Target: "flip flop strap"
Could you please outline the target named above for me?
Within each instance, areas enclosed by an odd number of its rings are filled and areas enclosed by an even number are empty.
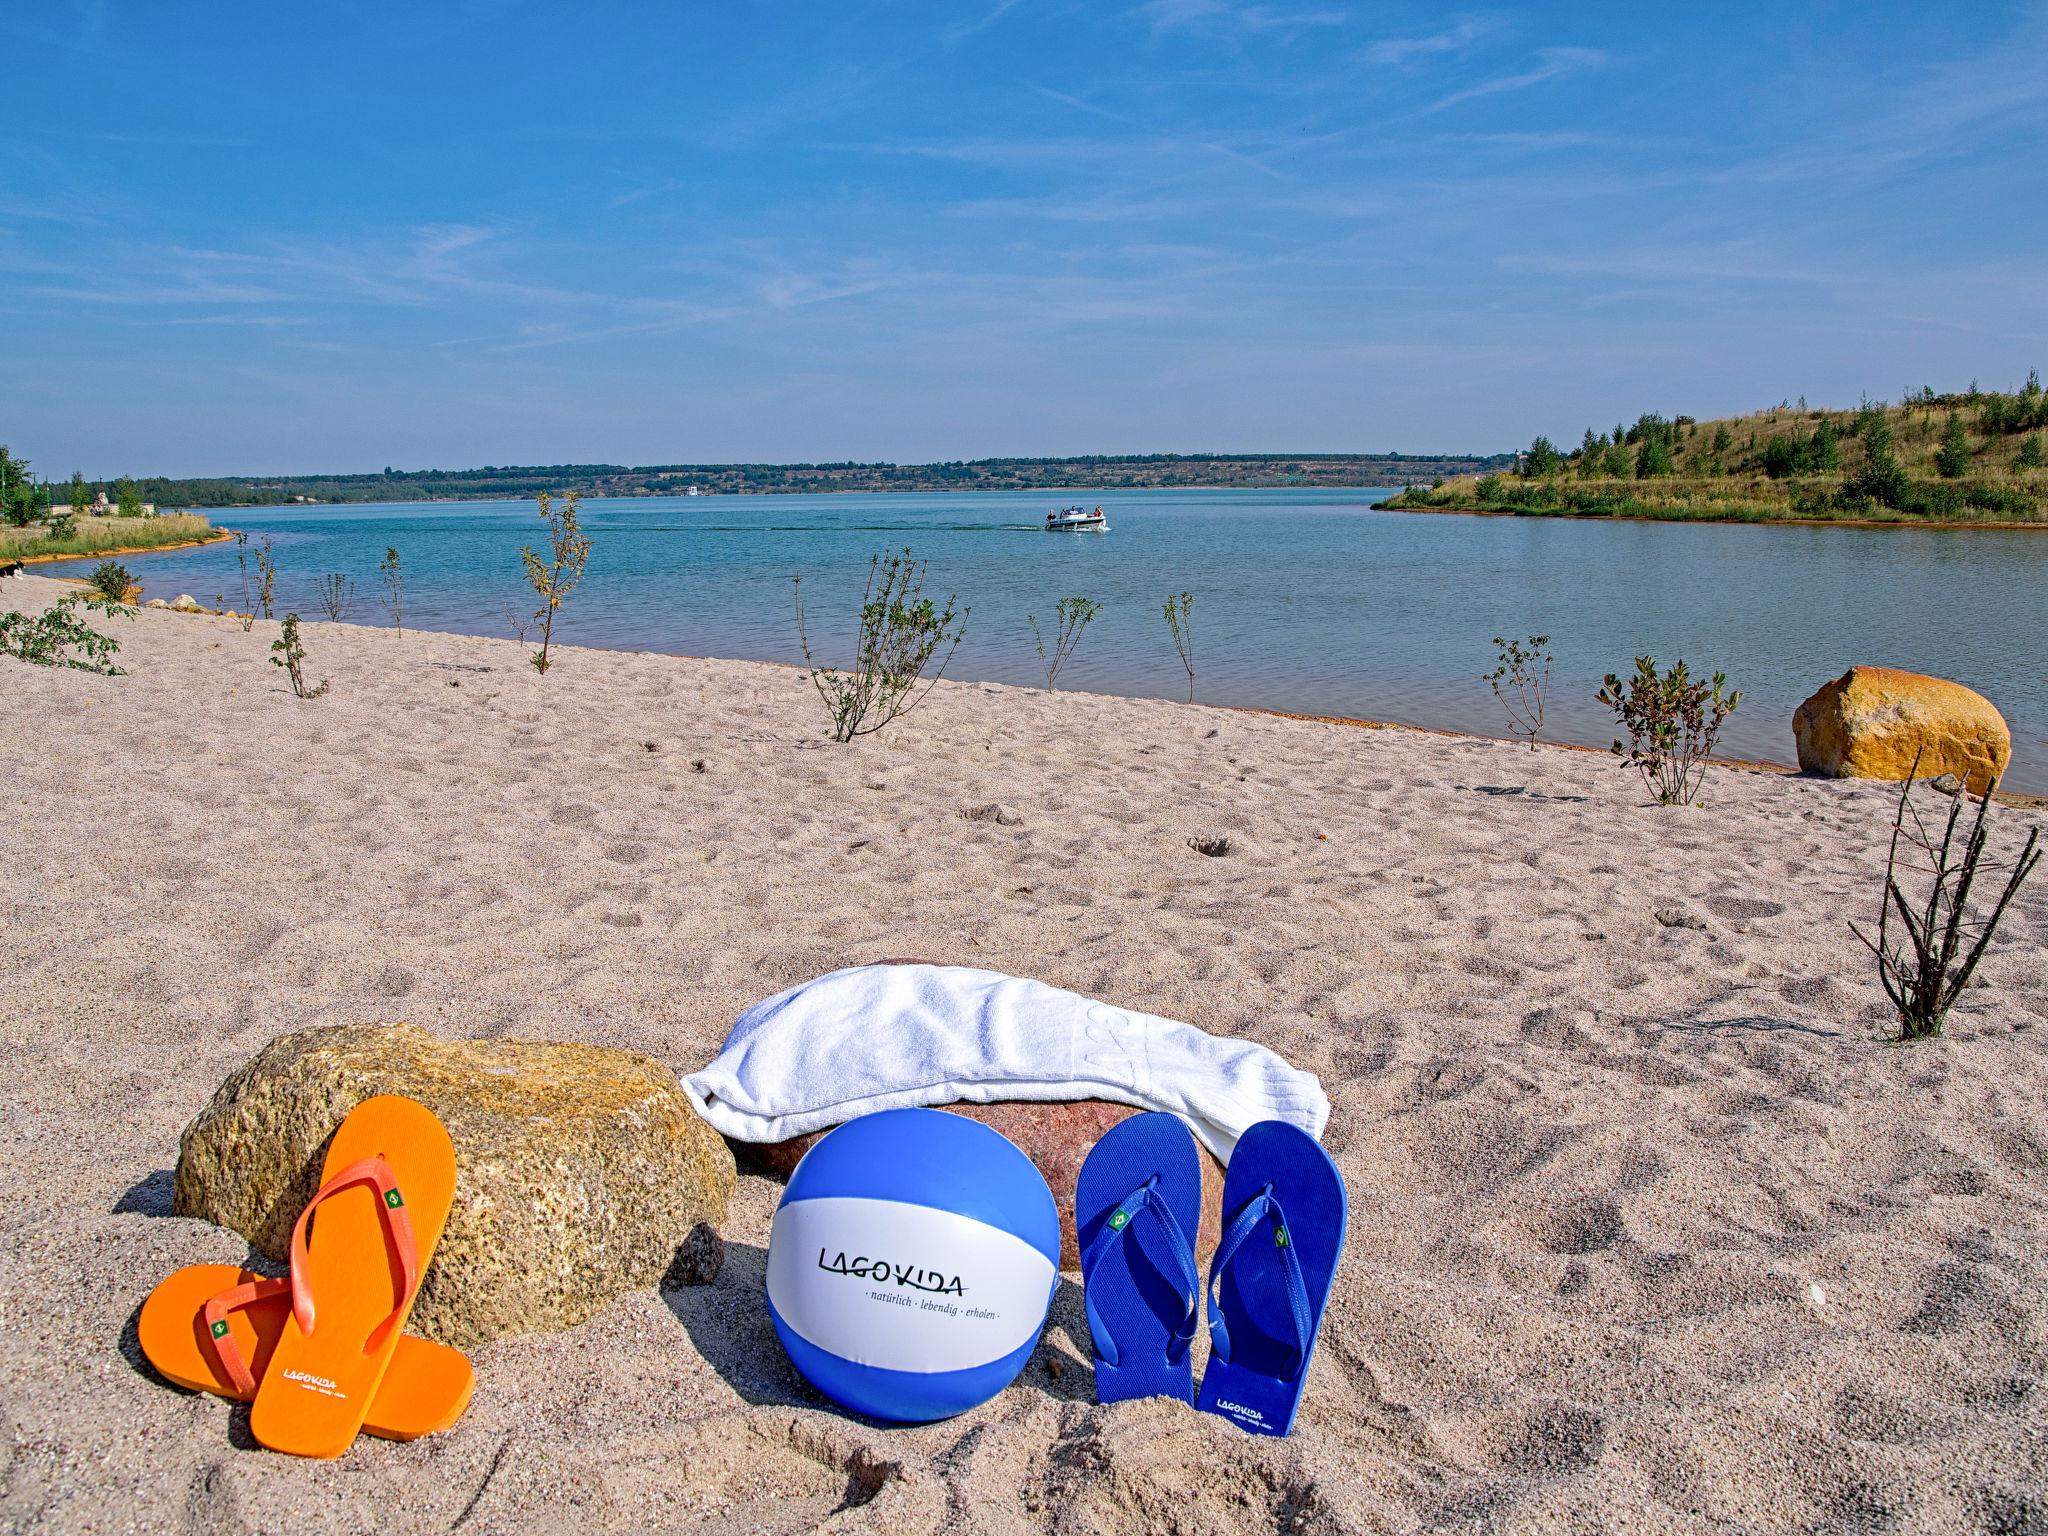
[[[285,1278],[265,1279],[259,1278],[223,1292],[209,1299],[201,1309],[205,1342],[216,1367],[242,1397],[253,1397],[257,1385],[226,1320],[229,1315],[255,1303],[285,1293],[291,1283]]]
[[[1313,1311],[1285,1213],[1268,1185],[1244,1206],[1228,1228],[1214,1256],[1210,1269],[1208,1294],[1212,1350],[1221,1360],[1230,1361],[1230,1340],[1218,1290],[1222,1274],[1241,1247],[1267,1216],[1272,1220],[1275,1246],[1282,1255],[1282,1266],[1295,1333],[1297,1364],[1288,1379],[1299,1373],[1314,1334]]]
[[[310,1335],[315,1328],[315,1306],[305,1275],[307,1256],[306,1234],[309,1221],[320,1204],[340,1190],[365,1182],[377,1190],[379,1211],[388,1244],[399,1261],[402,1277],[398,1306],[370,1335],[366,1348],[377,1348],[406,1310],[420,1279],[417,1246],[405,1203],[389,1164],[379,1153],[342,1168],[318,1190],[301,1215],[293,1230],[290,1252],[290,1281],[293,1309],[301,1332]]]
[[[1184,1343],[1192,1339],[1197,1320],[1201,1286],[1190,1243],[1167,1202],[1156,1190],[1156,1176],[1124,1199],[1104,1222],[1083,1261],[1084,1274],[1092,1272],[1109,1251],[1125,1238],[1140,1211],[1153,1214],[1166,1235],[1168,1247],[1180,1270],[1186,1306],[1182,1327],[1176,1329],[1173,1337]],[[1084,1307],[1098,1355],[1113,1367],[1121,1362],[1111,1335],[1098,1314],[1092,1290],[1084,1286]]]

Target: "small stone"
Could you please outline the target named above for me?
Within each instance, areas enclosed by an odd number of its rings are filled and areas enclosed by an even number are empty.
[[[159,610],[168,610],[172,607],[169,602],[161,598],[154,598],[147,601],[143,606],[148,609]]]
[[[185,613],[195,613],[204,611],[203,607],[189,594],[181,594],[168,605],[174,611]]]
[[[1956,774],[1944,772],[1930,781],[1930,787],[1944,795],[1953,797],[1963,792],[1964,786],[1963,782]]]
[[[661,1290],[672,1290],[690,1286],[706,1286],[714,1283],[720,1274],[725,1256],[725,1243],[719,1233],[707,1223],[698,1223],[678,1248],[661,1282]]]
[[[1022,817],[1013,809],[1003,804],[993,803],[963,810],[959,813],[964,820],[988,822],[1004,826],[1017,826],[1022,824]]]
[[[1706,921],[1695,914],[1678,907],[1655,908],[1653,915],[1660,925],[1670,928],[1684,928],[1705,932],[1708,928]]]

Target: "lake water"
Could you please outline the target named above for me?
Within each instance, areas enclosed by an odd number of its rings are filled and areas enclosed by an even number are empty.
[[[1042,683],[1026,614],[1048,621],[1058,596],[1079,593],[1104,605],[1060,682],[1073,689],[1179,698],[1187,687],[1160,611],[1168,592],[1192,591],[1198,699],[1503,734],[1503,718],[1481,676],[1494,662],[1490,636],[1548,632],[1556,657],[1548,735],[1604,747],[1612,722],[1593,697],[1603,675],[1643,653],[1725,673],[1746,697],[1722,738],[1725,754],[1791,762],[1796,703],[1852,663],[1884,664],[1951,677],[1983,692],[2003,710],[2016,736],[2009,788],[2048,790],[2048,533],[1645,523],[1373,513],[1385,491],[1165,492],[1092,495],[1109,512],[1109,534],[1048,534],[1038,525],[1058,495],[1022,493],[710,497],[586,501],[582,511],[594,547],[585,583],[568,602],[556,638],[571,644],[798,662],[789,577],[800,571],[814,643],[839,660],[871,554],[909,547],[930,561],[929,587],[972,607],[967,634],[948,676]],[[318,617],[315,577],[340,571],[358,585],[354,620],[378,621],[377,563],[387,545],[402,551],[410,627],[509,635],[508,612],[532,608],[518,549],[545,536],[532,502],[237,509],[215,519],[274,540],[279,607]],[[240,599],[232,544],[124,558],[152,596]]]

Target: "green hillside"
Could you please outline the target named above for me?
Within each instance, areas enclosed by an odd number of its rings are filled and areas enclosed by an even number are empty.
[[[2022,387],[2008,393],[1971,389],[1950,395],[1923,388],[1898,404],[1866,402],[1855,410],[1808,409],[1803,400],[1741,417],[1709,420],[1648,414],[1604,433],[1590,427],[1577,447],[1565,451],[1539,436],[1511,471],[1416,483],[1384,505],[1396,509],[1669,519],[2020,523],[2048,523],[2048,396],[2032,372]]]

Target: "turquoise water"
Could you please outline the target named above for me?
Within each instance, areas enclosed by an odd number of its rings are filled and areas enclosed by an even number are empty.
[[[1025,615],[1048,619],[1059,595],[1084,594],[1105,605],[1060,682],[1071,689],[1178,698],[1187,686],[1160,613],[1168,592],[1192,591],[1199,699],[1502,734],[1502,717],[1480,675],[1492,666],[1491,636],[1549,632],[1557,658],[1549,735],[1605,746],[1611,722],[1592,698],[1602,676],[1643,652],[1725,672],[1747,696],[1723,738],[1727,754],[1791,761],[1790,713],[1803,697],[1853,663],[1888,664],[1955,678],[1990,696],[2015,729],[2011,788],[2048,791],[2048,533],[1691,525],[1372,513],[1384,491],[1098,493],[1112,526],[1108,535],[1046,534],[1038,524],[1060,497],[1043,493],[713,497],[587,501],[583,516],[594,547],[585,584],[568,602],[557,637],[572,644],[796,662],[790,576],[800,571],[815,644],[838,656],[871,554],[910,546],[931,562],[930,585],[972,607],[968,633],[948,675],[1020,683],[1042,681]],[[376,565],[387,545],[400,548],[409,588],[409,627],[509,635],[506,610],[532,607],[518,552],[545,533],[531,502],[243,509],[218,519],[274,540],[279,607],[318,617],[315,577],[339,571],[357,582],[356,621],[378,621]],[[152,596],[240,599],[232,544],[125,559]]]

